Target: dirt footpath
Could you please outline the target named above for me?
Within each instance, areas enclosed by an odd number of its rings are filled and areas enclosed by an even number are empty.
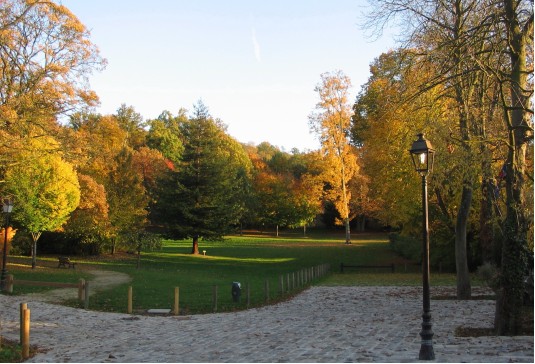
[[[86,272],[94,276],[93,278],[89,280],[89,294],[90,296],[96,292],[104,289],[108,289],[131,281],[131,277],[125,273],[103,270],[87,270]],[[59,288],[61,289],[56,289],[45,292],[28,294],[29,295],[19,296],[20,300],[32,301],[33,300],[52,303],[60,303],[65,300],[71,299],[75,299],[79,296],[77,290],[72,288]]]

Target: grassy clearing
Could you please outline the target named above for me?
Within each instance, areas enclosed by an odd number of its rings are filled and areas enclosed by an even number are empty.
[[[322,264],[330,264],[333,275],[314,284],[339,285],[421,285],[421,275],[416,272],[406,274],[401,267],[393,274],[387,270],[357,272],[340,274],[339,267],[342,262],[347,265],[387,265],[392,263],[404,268],[406,262],[389,250],[386,234],[354,234],[352,246],[343,244],[343,236],[335,234],[314,234],[306,238],[295,235],[287,235],[277,238],[267,235],[253,234],[229,237],[219,242],[200,242],[201,256],[191,256],[191,241],[166,241],[162,250],[142,254],[141,269],[136,269],[136,255],[103,256],[96,259],[73,259],[78,262],[77,270],[57,269],[57,257],[51,257],[38,264],[48,266],[33,272],[26,267],[11,264],[8,268],[17,278],[45,280],[75,282],[81,277],[86,278],[88,269],[100,269],[124,272],[132,277],[134,311],[143,312],[151,308],[172,308],[174,287],[180,287],[180,306],[183,314],[212,312],[212,290],[214,285],[219,286],[218,312],[245,309],[245,284],[249,284],[251,291],[251,307],[265,304],[265,280],[269,282],[269,293],[271,301],[284,300],[296,292],[281,294],[279,290],[279,276]],[[126,312],[128,284],[100,292],[90,298],[90,308],[96,310]],[[242,282],[242,303],[232,303],[231,284],[235,281]],[[456,278],[450,274],[438,277],[433,276],[434,284],[454,284]],[[76,301],[70,305],[80,305]],[[202,255],[204,249],[207,255]],[[13,292],[17,294],[26,292]]]

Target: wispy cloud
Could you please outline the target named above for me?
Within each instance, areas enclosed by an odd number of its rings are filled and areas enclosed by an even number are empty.
[[[257,61],[259,63],[261,62],[261,58],[260,45],[257,39],[256,34],[255,28],[254,27],[250,30],[252,31],[252,35],[251,37],[253,44],[254,54]]]

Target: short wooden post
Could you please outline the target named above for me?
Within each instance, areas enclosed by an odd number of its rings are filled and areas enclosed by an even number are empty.
[[[6,277],[6,291],[11,294],[12,292],[13,294],[13,290],[14,276],[10,274],[9,273]]]
[[[78,284],[78,298],[80,302],[84,301],[85,297],[84,297],[85,279],[81,278],[80,277]]]
[[[281,295],[284,294],[284,282],[283,275],[279,275],[279,290]]]
[[[213,287],[213,312],[217,312],[218,288],[217,284],[216,286],[215,284]]]
[[[179,287],[175,287],[174,292],[174,309],[173,311],[174,315],[179,315]]]
[[[265,301],[268,302],[269,302],[270,297],[269,292],[269,281],[267,278],[265,281]]]
[[[86,281],[84,285],[84,309],[88,309],[89,307],[89,282]]]
[[[290,290],[290,273],[287,273],[287,278],[286,276],[287,284],[286,289],[288,293]]]
[[[132,286],[130,286],[128,287],[127,300],[127,314],[132,314],[133,310],[133,291]]]
[[[27,310],[27,303],[20,303],[20,320],[19,324],[20,330],[20,343],[22,346],[23,340],[23,334],[24,320],[24,316],[23,314],[24,310]]]
[[[22,345],[22,353],[23,359],[25,359],[29,358],[30,354],[30,310],[26,308],[26,309],[23,310],[23,326],[21,327]]]

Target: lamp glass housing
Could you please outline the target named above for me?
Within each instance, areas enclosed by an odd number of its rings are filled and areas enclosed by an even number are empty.
[[[428,174],[428,173],[432,172],[434,161],[434,155],[435,151],[429,141],[425,139],[423,134],[418,134],[418,140],[414,141],[410,150],[409,149],[415,169],[419,174],[423,176]]]
[[[9,199],[4,199],[3,202],[3,212],[6,213],[11,213],[13,208],[13,204],[11,200]]]

